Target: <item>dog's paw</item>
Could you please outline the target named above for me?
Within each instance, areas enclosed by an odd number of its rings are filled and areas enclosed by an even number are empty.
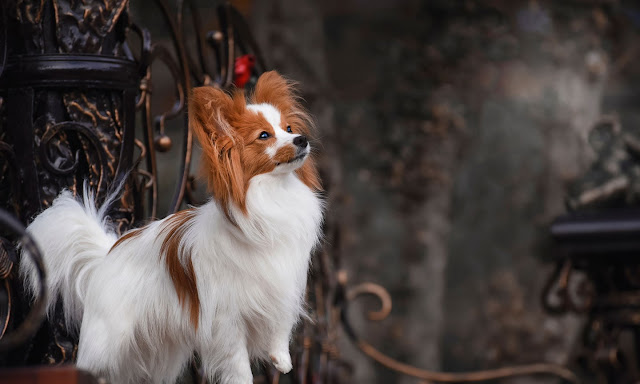
[[[291,358],[288,352],[279,352],[269,355],[276,369],[284,374],[290,372],[292,368]]]

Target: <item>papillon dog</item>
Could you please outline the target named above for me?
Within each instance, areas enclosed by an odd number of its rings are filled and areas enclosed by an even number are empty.
[[[304,295],[312,250],[319,242],[323,217],[320,181],[312,159],[309,138],[314,124],[301,105],[291,83],[275,72],[267,72],[258,79],[254,92],[247,96],[239,89],[230,94],[210,86],[194,88],[189,101],[189,123],[202,148],[201,173],[207,180],[212,199],[204,205],[187,209],[128,232],[118,238],[106,214],[109,202],[97,207],[91,192],[85,185],[83,202],[65,190],[27,228],[42,249],[47,273],[50,314],[60,300],[68,330],[79,332],[77,366],[115,383],[174,383],[195,352],[199,355],[206,378],[212,382],[249,384],[253,382],[251,364],[253,360],[271,361],[282,374],[292,369],[289,345],[293,327],[304,313]],[[19,270],[31,292],[37,292],[38,284],[33,265],[24,257]]]

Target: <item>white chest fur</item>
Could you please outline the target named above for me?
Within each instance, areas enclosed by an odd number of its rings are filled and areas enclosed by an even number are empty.
[[[198,289],[201,300],[203,324],[214,323],[213,332],[220,313],[240,317],[247,326],[247,343],[250,354],[259,356],[268,353],[272,342],[269,338],[283,324],[290,329],[303,311],[303,297],[308,273],[310,254],[320,237],[322,218],[322,200],[297,178],[294,173],[284,174],[265,174],[253,178],[247,192],[247,214],[231,209],[236,225],[231,224],[213,201],[201,208],[197,220],[205,220],[207,225],[197,225],[193,227],[207,231],[196,236],[202,241],[199,254],[193,259],[198,279]],[[215,281],[208,277],[215,276]]]

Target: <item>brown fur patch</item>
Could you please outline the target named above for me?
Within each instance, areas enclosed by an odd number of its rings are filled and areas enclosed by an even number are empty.
[[[319,175],[316,167],[314,163],[313,159],[307,159],[305,162],[296,172],[301,181],[311,189],[315,191],[321,191],[323,190]]]
[[[280,163],[285,163],[290,161],[295,157],[296,151],[293,146],[285,146],[287,147],[283,147],[279,148],[273,158],[274,161],[279,164]]]
[[[130,231],[126,233],[117,240],[113,245],[109,251],[110,252],[125,241],[138,236],[141,234],[144,229],[145,228],[138,228]]]
[[[293,91],[295,83],[286,80],[275,71],[270,71],[262,74],[256,84],[253,100],[254,103],[269,103],[285,114],[297,110],[304,111],[299,104],[297,95]]]
[[[190,320],[197,330],[198,324],[200,303],[198,294],[196,277],[190,253],[191,249],[186,249],[182,241],[186,232],[195,216],[195,209],[188,209],[172,215],[163,223],[164,227],[160,232],[166,234],[161,245],[161,252],[165,257],[165,263],[169,274],[172,280],[178,296],[179,301],[184,308],[188,302],[189,308]],[[181,262],[182,259],[186,265]]]
[[[272,171],[278,162],[285,162],[270,158],[266,153],[266,147],[272,144],[275,139],[273,128],[262,115],[247,111],[244,91],[236,90],[229,94],[219,89],[208,86],[193,89],[189,103],[189,123],[203,150],[201,166],[201,173],[208,181],[209,190],[220,204],[226,215],[230,220],[229,205],[234,204],[246,214],[245,198],[250,181],[254,176]],[[313,125],[310,117],[300,104],[291,83],[273,71],[264,73],[258,80],[254,94],[249,98],[251,103],[269,103],[278,109],[282,116],[281,130],[291,125],[293,132],[304,135],[311,139]],[[299,178],[312,190],[322,190],[313,159],[309,158],[296,172]],[[266,140],[257,139],[262,131],[270,133],[271,137]]]

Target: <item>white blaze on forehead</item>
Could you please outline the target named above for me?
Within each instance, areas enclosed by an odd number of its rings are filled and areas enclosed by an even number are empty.
[[[273,128],[276,140],[274,144],[266,148],[266,153],[273,158],[276,154],[278,149],[285,145],[291,144],[294,138],[300,135],[288,133],[280,127],[281,121],[281,113],[273,106],[269,104],[263,103],[261,104],[251,104],[247,105],[247,108],[255,113],[262,115],[265,119]]]
[[[281,114],[276,108],[269,104],[264,103],[262,104],[249,104],[246,108],[256,113],[260,113],[266,119],[268,123],[272,125],[277,135],[277,131],[280,127],[281,119]]]

